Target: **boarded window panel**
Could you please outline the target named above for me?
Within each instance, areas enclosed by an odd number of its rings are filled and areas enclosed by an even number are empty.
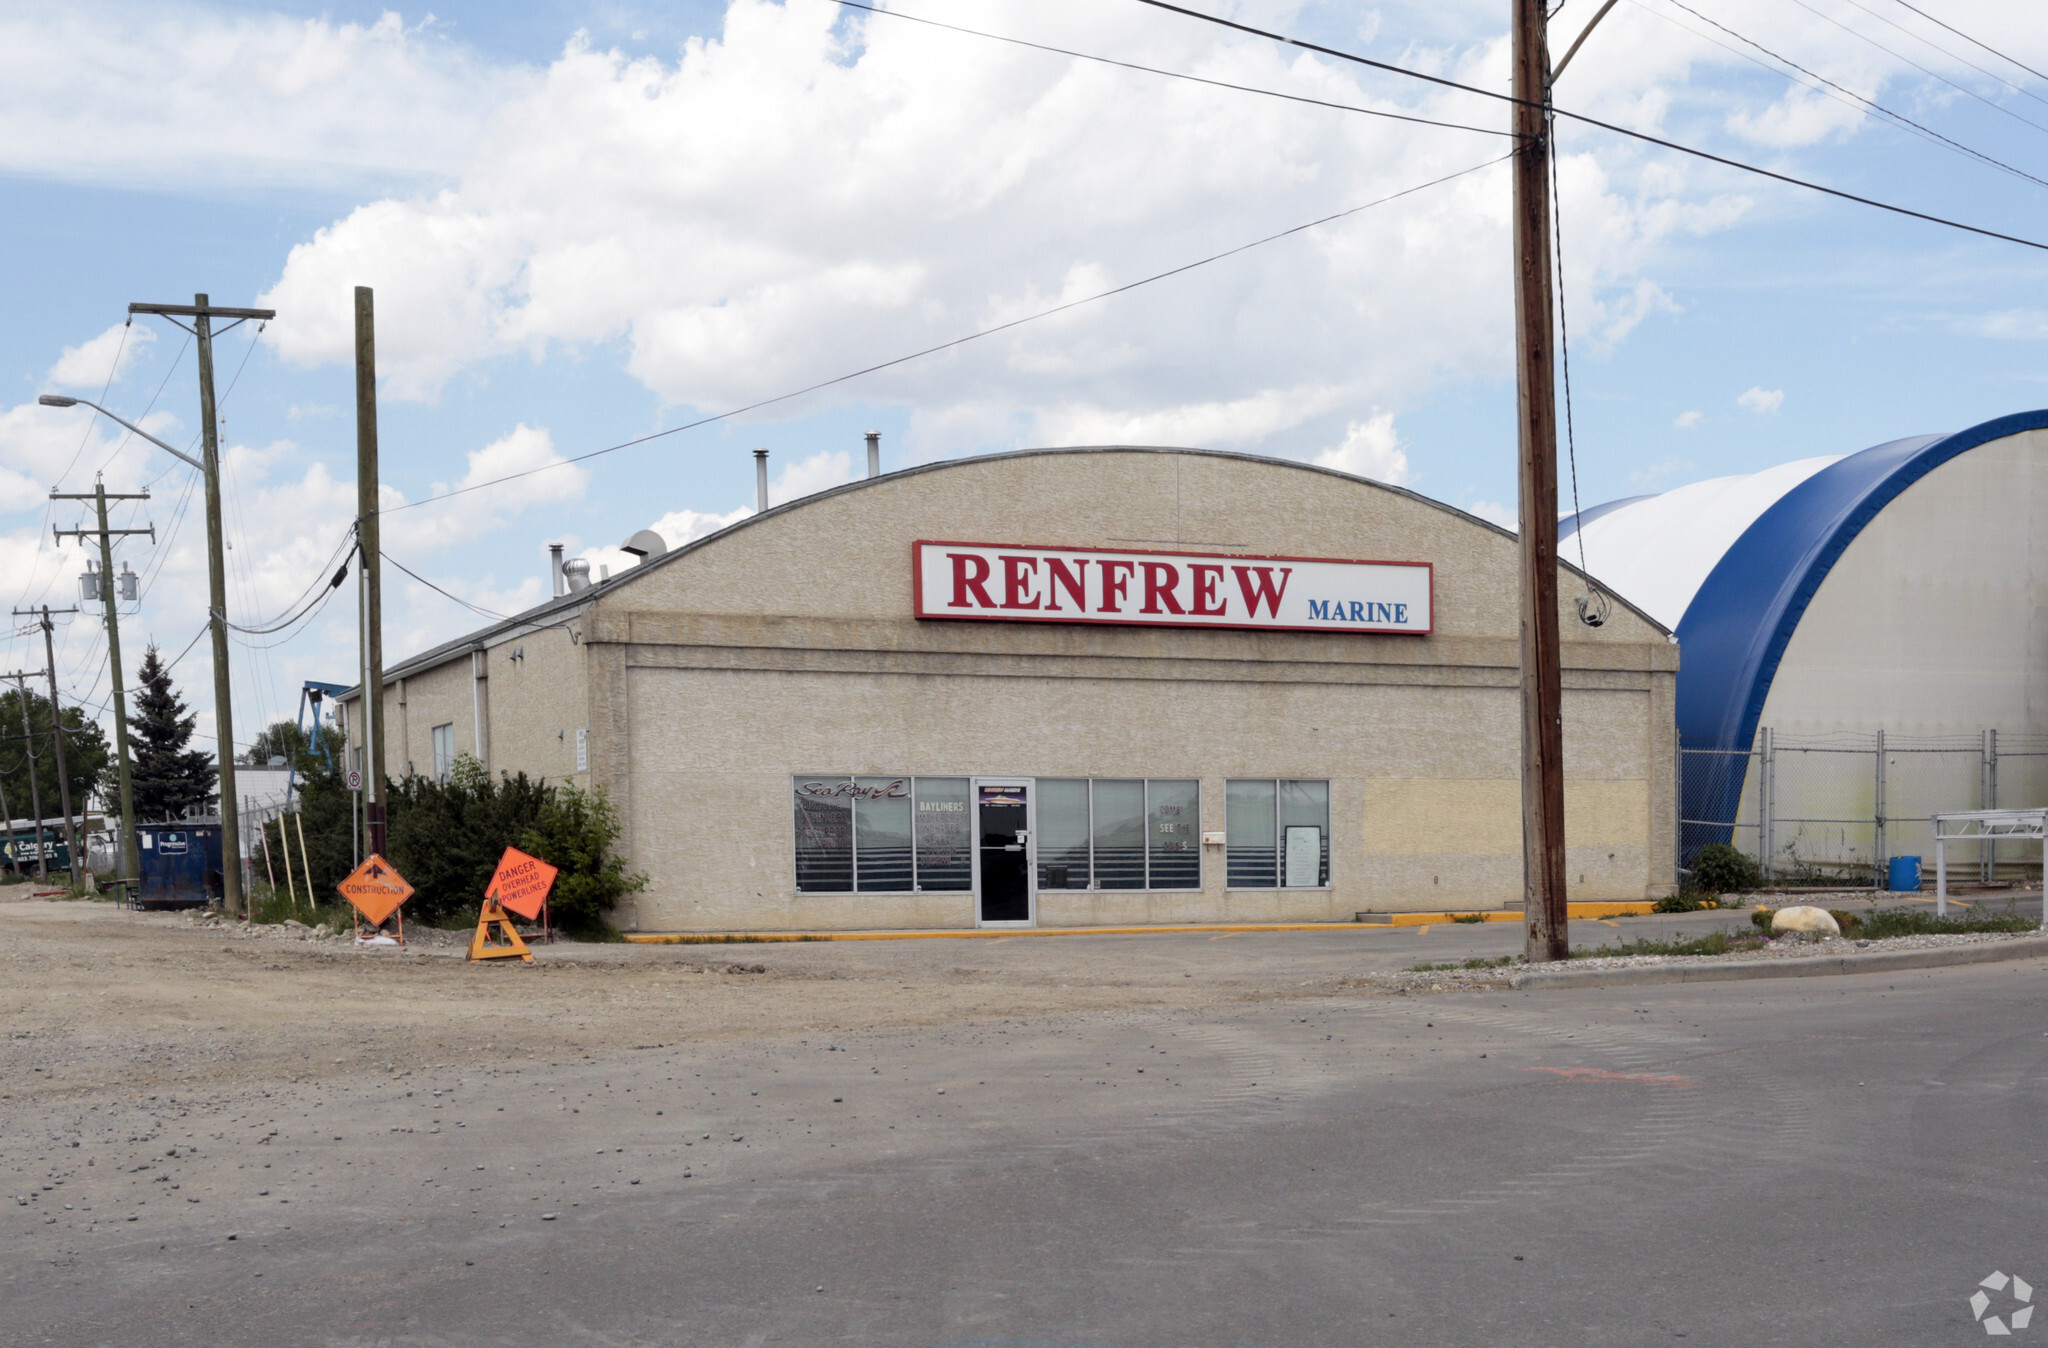
[[[1226,784],[1226,850],[1227,886],[1231,888],[1272,888],[1278,884],[1278,838],[1275,830],[1276,784],[1270,779],[1229,780]]]
[[[1281,780],[1278,785],[1278,816],[1284,844],[1287,828],[1312,827],[1318,829],[1319,855],[1313,880],[1304,873],[1306,866],[1283,877],[1286,884],[1295,887],[1320,887],[1329,885],[1329,790],[1327,780]]]
[[[912,888],[912,803],[910,778],[858,777],[854,808],[856,889],[866,892],[909,892]]]
[[[1141,889],[1145,887],[1145,783],[1141,780],[1098,780],[1093,783],[1094,821],[1094,869],[1096,886],[1104,890]]]
[[[853,827],[849,777],[798,777],[794,783],[796,881],[799,892],[851,892],[853,885]]]
[[[924,891],[963,892],[972,888],[971,823],[968,780],[964,778],[920,778],[914,782],[914,815],[917,886]]]
[[[1090,881],[1089,783],[1084,779],[1037,779],[1037,844],[1040,888],[1087,889]]]
[[[1192,779],[1157,779],[1147,782],[1149,813],[1147,833],[1149,856],[1148,887],[1155,890],[1188,890],[1201,888],[1199,836],[1199,783]]]

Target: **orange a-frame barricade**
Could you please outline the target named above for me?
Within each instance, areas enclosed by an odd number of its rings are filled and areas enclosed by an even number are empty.
[[[512,913],[531,921],[545,913],[547,899],[559,870],[545,861],[508,846],[489,884],[468,956],[472,960],[517,958],[533,963],[533,956],[511,922]],[[501,936],[503,944],[492,939]]]

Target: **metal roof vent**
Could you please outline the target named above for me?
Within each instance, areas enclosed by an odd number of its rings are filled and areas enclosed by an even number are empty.
[[[573,593],[587,590],[590,586],[590,562],[583,558],[569,558],[563,564],[563,572],[568,592]]]
[[[635,556],[642,563],[665,554],[668,547],[664,538],[653,529],[643,529],[633,535],[621,545],[621,550]]]

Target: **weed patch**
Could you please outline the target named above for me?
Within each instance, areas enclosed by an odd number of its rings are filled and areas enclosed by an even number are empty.
[[[1506,955],[1496,958],[1472,958],[1462,962],[1436,963],[1426,963],[1408,967],[1410,972],[1433,972],[1467,970],[1477,970],[1502,967],[1515,963],[1519,957],[1512,955]]]
[[[1928,910],[1908,907],[1871,910],[1861,915],[1859,935],[1866,939],[1881,939],[1900,936],[2034,931],[2040,925],[2033,920],[2014,911],[1985,914],[1973,912],[1967,915],[1942,917]]]
[[[1714,956],[1761,949],[1768,943],[1761,934],[1719,931],[1698,938],[1660,940],[1644,938],[1618,944],[1570,951],[1569,958],[1576,959],[1636,956]]]

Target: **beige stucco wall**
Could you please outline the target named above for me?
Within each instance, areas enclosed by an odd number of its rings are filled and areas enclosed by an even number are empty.
[[[633,865],[652,881],[624,920],[645,930],[962,926],[975,920],[970,895],[796,894],[789,778],[799,771],[909,775],[1193,777],[1202,781],[1202,829],[1223,829],[1224,781],[1233,776],[1328,778],[1332,792],[1332,885],[1326,890],[1226,891],[1221,848],[1207,848],[1200,893],[1044,891],[1041,924],[1208,920],[1346,920],[1357,910],[1500,907],[1521,895],[1515,542],[1478,521],[1398,492],[1288,464],[1195,454],[1100,452],[972,459],[814,499],[733,530],[598,594],[588,638],[597,777],[620,799]],[[912,617],[910,547],[916,538],[1433,561],[1437,634],[1412,637],[921,622]],[[1578,623],[1569,576],[1563,584],[1569,873],[1575,898],[1641,898],[1666,891],[1671,870],[1671,705],[1677,653],[1660,630],[1623,608],[1600,630]],[[1410,828],[1422,800],[1433,801],[1426,828]]]

